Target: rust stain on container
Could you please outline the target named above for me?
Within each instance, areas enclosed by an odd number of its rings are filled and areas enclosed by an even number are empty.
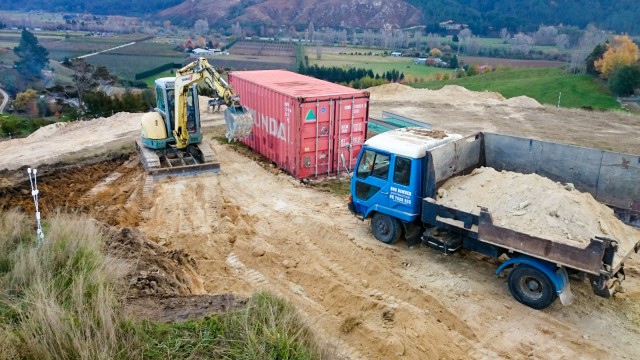
[[[242,104],[254,115],[255,123],[250,136],[241,141],[248,146],[271,160],[280,168],[286,171],[298,179],[319,177],[351,171],[366,137],[369,109],[369,93],[284,70],[232,71],[228,76],[229,82],[240,96]]]

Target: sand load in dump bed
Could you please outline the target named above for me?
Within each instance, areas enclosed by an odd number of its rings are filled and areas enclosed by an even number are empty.
[[[524,174],[506,171],[499,172],[492,168],[483,167],[474,170],[471,174],[450,179],[438,190],[438,203],[475,214],[480,214],[480,206],[488,208],[496,225],[531,235],[584,248],[594,236],[603,236],[618,240],[620,244],[619,253],[628,253],[640,239],[640,231],[621,222],[610,208],[594,199],[592,195],[575,190],[572,184],[562,184],[535,174]]]

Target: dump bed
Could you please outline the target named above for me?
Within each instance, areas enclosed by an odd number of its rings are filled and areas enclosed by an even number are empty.
[[[484,166],[493,168],[499,171],[503,170],[527,174],[534,173],[561,183],[573,183],[579,191],[590,193],[596,200],[613,208],[619,218],[629,225],[638,227],[640,223],[640,156],[618,153],[550,142],[489,133],[479,133],[430,150],[426,160],[428,169],[426,173],[422,219],[425,223],[448,227],[476,239],[513,251],[520,252],[591,273],[615,271],[637,246],[639,239],[616,239],[632,246],[613,253],[607,250],[611,241],[594,236],[590,243],[582,246],[566,244],[525,234],[493,224],[490,213],[486,209],[473,214],[439,204],[434,199],[437,188],[454,176],[469,174],[473,169]],[[603,261],[608,266],[602,267]]]
[[[431,150],[428,165],[433,171],[433,176],[428,179],[425,195],[435,194],[435,189],[451,177],[470,173],[473,169],[483,166],[491,167],[499,171],[504,170],[527,174],[534,173],[558,182],[574,184],[577,190],[589,193],[598,201],[613,208],[622,221],[640,228],[640,156],[581,147],[544,141],[484,132],[473,135]]]

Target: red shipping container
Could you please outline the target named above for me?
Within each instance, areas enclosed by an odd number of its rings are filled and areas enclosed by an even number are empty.
[[[298,179],[311,178],[348,172],[352,171],[361,148],[366,138],[369,110],[369,93],[284,70],[234,71],[228,74],[229,82],[240,97],[241,103],[253,114],[255,121],[251,135],[241,141],[249,147],[271,160],[280,168],[286,171]]]

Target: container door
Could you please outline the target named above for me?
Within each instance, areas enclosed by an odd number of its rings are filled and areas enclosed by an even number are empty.
[[[334,135],[332,143],[333,147],[332,151],[333,155],[332,160],[332,172],[339,174],[352,171],[357,161],[358,155],[366,138],[366,121],[368,114],[368,99],[364,98],[348,98],[335,100],[334,131]]]
[[[331,162],[330,158],[333,152],[329,145],[332,138],[332,131],[334,102],[329,100],[303,103],[301,107],[300,120],[302,124],[301,137],[300,178],[311,177],[328,174],[332,172]]]

